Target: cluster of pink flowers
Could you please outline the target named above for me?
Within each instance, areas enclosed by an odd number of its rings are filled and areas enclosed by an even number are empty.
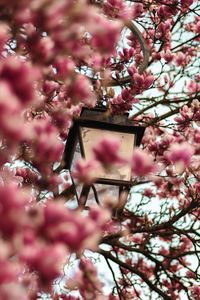
[[[78,273],[74,276],[73,281],[71,279],[71,283],[70,285],[70,281],[67,283],[69,287],[71,284],[71,288],[72,290],[73,286],[78,286],[80,293],[84,300],[85,299],[102,299],[102,284],[99,280],[97,274],[97,270],[89,259],[81,259],[79,265],[79,269]]]
[[[101,17],[99,16],[95,18],[95,23],[96,23],[93,30],[94,30],[93,36],[91,41],[92,45],[94,48],[99,50],[103,53],[109,53],[115,50],[114,45],[115,47],[119,37],[120,24],[117,22],[113,22],[107,21]],[[101,28],[106,28],[106,32],[104,29]]]
[[[156,166],[153,160],[153,157],[151,157],[150,153],[147,152],[143,150],[143,151],[139,149],[135,149],[133,152],[132,161],[132,171],[133,175],[138,176],[144,176],[155,172],[156,170]]]
[[[1,136],[0,163],[1,168],[0,193],[1,213],[0,230],[1,234],[0,245],[0,299],[36,299],[37,292],[42,290],[51,291],[52,280],[61,275],[63,265],[72,251],[80,255],[85,249],[95,250],[107,222],[110,218],[109,211],[102,209],[92,209],[86,217],[78,211],[73,211],[66,209],[63,202],[55,203],[49,199],[50,195],[59,195],[59,188],[63,183],[63,176],[54,171],[55,162],[61,162],[64,146],[63,141],[66,137],[74,115],[79,116],[81,105],[94,106],[96,102],[96,97],[92,90],[90,81],[75,70],[80,61],[92,60],[98,55],[101,62],[113,53],[120,34],[121,26],[120,20],[113,22],[100,13],[97,8],[85,0],[71,1],[42,1],[32,0],[28,3],[12,1],[6,2],[1,0],[0,27],[0,132]],[[5,163],[11,163],[13,159],[20,161],[18,168],[10,169]],[[36,200],[45,200],[43,205],[37,204]]]
[[[135,3],[133,6],[132,11],[132,15],[133,19],[140,17],[141,17],[144,11],[144,7],[142,3]]]
[[[72,173],[73,178],[79,181],[80,182],[84,182],[84,183],[89,185],[94,182],[96,178],[96,174],[102,169],[101,164],[97,161],[93,159],[89,160],[81,159],[76,162],[74,169]]]
[[[122,164],[126,162],[126,160],[119,156],[121,155],[119,154],[120,148],[120,143],[118,139],[114,139],[108,138],[104,137],[106,138],[102,138],[99,142],[93,149],[94,156],[96,160],[103,164],[105,166],[114,164],[118,163],[118,164],[122,163]]]
[[[150,234],[151,226],[157,226],[157,220],[162,224],[164,217],[153,218],[139,209],[134,211],[125,206],[127,199],[127,191],[123,191],[115,204],[111,199],[104,199],[105,207],[91,207],[83,213],[79,208],[71,209],[66,207],[65,198],[61,196],[67,194],[71,187],[62,162],[64,144],[74,117],[79,116],[83,106],[92,107],[105,99],[109,112],[119,114],[138,108],[134,122],[142,123],[148,126],[143,142],[145,150],[137,148],[125,158],[121,153],[121,141],[106,137],[102,138],[93,148],[91,159],[76,162],[72,175],[76,182],[90,185],[94,183],[100,173],[126,166],[130,167],[133,179],[145,177],[152,181],[153,187],[147,187],[141,194],[146,202],[155,196],[166,204],[166,215],[172,217],[180,210],[188,210],[190,219],[196,221],[199,217],[199,212],[194,207],[199,203],[200,137],[200,104],[199,100],[200,76],[195,73],[200,27],[200,19],[198,15],[193,18],[190,14],[195,13],[197,0],[180,0],[144,1],[127,4],[124,0],[78,0],[74,1],[54,0],[32,0],[28,1],[0,0],[0,299],[11,300],[35,300],[39,291],[52,292],[52,281],[62,274],[62,267],[73,252],[80,258],[79,271],[74,278],[74,282],[84,300],[94,299],[105,300],[129,299],[143,297],[142,290],[133,288],[134,284],[128,281],[130,266],[140,271],[147,283],[158,275],[159,280],[155,292],[164,287],[171,298],[178,299],[178,292],[184,287],[180,280],[174,280],[184,268],[180,264],[189,265],[184,257],[174,261],[171,257],[191,251],[193,246],[189,239],[183,237],[181,232],[178,246],[173,245],[173,232],[157,228]],[[133,243],[138,255],[134,262],[128,254],[122,261],[129,269],[121,267],[122,279],[118,281],[118,296],[112,295],[104,296],[103,286],[98,278],[98,273],[91,261],[81,258],[85,250],[100,251],[98,245],[102,240],[106,241],[107,235],[111,235],[108,254],[115,255],[116,260],[126,254],[126,248]],[[142,46],[136,34],[124,35],[127,39],[123,46],[117,47],[122,29],[134,18],[150,52],[149,68],[160,60],[162,76],[153,69],[140,73],[140,65],[143,59]],[[172,105],[170,112],[180,107],[180,111],[169,131],[165,130],[165,124],[159,121],[159,117],[153,115],[148,106],[157,108],[158,103],[168,106]],[[186,94],[186,99],[176,97],[170,93],[176,79],[176,66],[182,75],[188,76],[190,69],[194,73],[181,92]],[[155,267],[147,261],[153,257],[155,263],[157,256],[148,252],[152,243],[151,235],[155,235],[162,243],[169,242],[169,247],[158,247],[158,253],[162,258]],[[175,38],[186,36],[187,31],[194,34],[194,40],[186,41],[184,45],[172,39],[176,29]],[[197,300],[199,296],[199,287],[194,284],[192,288],[188,288],[188,295]],[[152,99],[142,96],[143,92],[157,87],[160,96],[152,95]],[[52,295],[52,299],[75,300],[80,298],[67,295]],[[167,280],[159,274],[161,264],[173,280]],[[118,84],[123,77],[131,79],[116,89],[106,86]],[[175,198],[176,205],[167,206],[166,198]],[[195,280],[195,272],[187,271],[188,280]],[[117,242],[125,242],[124,249],[113,244]],[[165,72],[166,63],[170,68]],[[126,238],[121,235],[122,229]],[[131,236],[132,230],[137,233]]]
[[[116,18],[122,19],[125,20],[131,19],[132,16],[131,11],[126,5],[123,0],[108,0],[104,3],[103,8],[104,12],[111,18],[115,19]]]
[[[182,130],[190,127],[190,125],[193,120],[197,122],[197,124],[200,120],[200,104],[198,99],[194,99],[196,100],[193,100],[190,107],[186,105],[184,105],[180,111],[180,115],[175,118],[175,120],[178,124],[179,129]]]
[[[63,153],[64,146],[61,140],[58,139],[58,132],[56,128],[50,123],[46,120],[41,119],[43,120],[35,120],[33,123],[33,136],[35,136],[34,142],[31,146],[30,160],[34,162],[42,172],[44,170],[42,169],[50,168],[52,163],[59,161],[60,161],[61,157]],[[37,153],[41,154],[38,157]]]
[[[0,86],[1,91],[0,100],[0,116],[1,134],[12,141],[20,141],[26,137],[27,133],[24,127],[23,117],[23,113],[25,109],[31,105],[36,99],[36,95],[35,90],[33,85],[36,78],[36,71],[27,63],[23,61],[12,56],[8,56],[7,58],[1,58],[0,77]]]
[[[44,206],[37,206],[31,203],[29,191],[19,189],[19,187],[12,185],[6,185],[0,188],[1,216],[0,226],[1,234],[1,253],[0,257],[1,273],[0,279],[3,290],[5,284],[12,282],[17,284],[19,275],[23,277],[24,263],[30,272],[35,272],[38,277],[35,293],[37,293],[38,288],[42,288],[51,289],[51,284],[52,280],[59,276],[61,273],[63,263],[66,262],[68,251],[73,251],[80,254],[85,248],[94,250],[97,246],[98,241],[101,237],[101,233],[110,217],[109,213],[99,208],[95,208],[91,210],[88,216],[84,216],[78,211],[71,211],[64,207],[64,203],[56,203],[52,201],[48,201]],[[14,260],[10,262],[7,260],[8,256],[17,256]],[[3,240],[8,240],[12,241],[11,245],[4,244]]]
[[[144,150],[138,149],[134,149],[132,156],[130,152],[130,158],[124,157],[120,154],[120,140],[106,137],[99,140],[99,141],[93,149],[93,154],[94,156],[92,160],[88,160],[82,159],[77,162],[74,168],[73,174],[74,178],[83,183],[90,184],[97,179],[97,174],[103,170],[103,169],[107,169],[112,168],[113,165],[127,165],[127,164],[131,165],[132,175],[135,176],[146,176],[155,173],[157,169],[156,165],[152,157],[149,152]]]
[[[169,151],[166,155],[170,162],[171,162],[177,166],[177,168],[180,168],[180,170],[184,169],[184,168],[189,166],[193,155],[194,154],[194,150],[192,146],[186,143],[182,143],[180,144],[175,144],[170,147]]]
[[[137,103],[139,100],[133,97],[131,89],[124,89],[121,93],[121,94],[116,97],[112,98],[109,103],[111,108],[112,113],[115,114],[122,114],[125,112],[126,112],[130,111],[134,103]]]
[[[130,77],[131,75],[132,80],[132,84],[131,89],[134,94],[139,94],[143,91],[148,89],[153,83],[154,81],[154,77],[150,74],[142,74],[142,75],[138,73],[136,68],[134,67],[130,67],[128,70]]]

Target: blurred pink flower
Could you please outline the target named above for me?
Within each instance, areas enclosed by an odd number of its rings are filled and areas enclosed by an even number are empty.
[[[134,19],[139,17],[143,14],[144,10],[143,4],[141,3],[134,3],[133,7],[132,8],[132,18]]]
[[[12,169],[9,167],[4,166],[0,172],[0,185],[4,185],[7,184],[12,183],[12,184],[17,186],[21,184],[23,180],[23,177],[22,177],[17,174],[16,176],[16,171],[13,169]]]
[[[95,105],[96,101],[95,95],[92,91],[91,89],[89,80],[84,76],[82,75],[76,75],[76,77],[75,79],[70,85],[67,89],[67,95],[70,97],[73,104],[76,105],[82,102],[83,103],[88,106],[92,107]]]
[[[200,290],[200,286],[196,284],[194,284],[190,289],[192,295],[192,299],[197,300],[199,300]]]
[[[182,171],[187,167],[189,166],[192,158],[193,153],[194,155],[194,150],[192,146],[190,144],[186,143],[182,143],[180,144],[175,144],[170,147],[169,151],[166,155],[169,161],[176,165],[177,170],[181,172]]]
[[[96,178],[97,175],[101,169],[101,166],[99,162],[93,159],[94,160],[88,160],[88,161],[84,159],[80,159],[80,160],[76,162],[74,169],[72,173],[73,178],[78,180],[78,181],[86,184],[90,184],[94,182]]]
[[[48,240],[54,243],[61,243],[67,246],[71,251],[80,252],[86,249],[95,250],[102,233],[102,229],[105,225],[108,220],[110,215],[103,216],[105,213],[105,209],[100,210],[95,212],[94,210],[87,216],[85,216],[78,211],[74,211],[70,210],[65,207],[63,202],[56,203],[50,200],[44,208],[44,221],[38,230],[39,230],[40,234]]]
[[[0,71],[0,78],[1,82],[4,82],[9,86],[12,93],[16,98],[22,106],[22,107],[33,102],[36,98],[36,96],[34,86],[34,82],[37,78],[39,74],[38,71],[29,64],[23,61],[12,56],[9,56],[1,62]]]
[[[12,237],[23,229],[27,221],[27,217],[26,215],[25,208],[28,204],[30,199],[30,196],[25,193],[26,192],[22,190],[17,187],[17,185],[11,184],[7,184],[5,185],[0,187],[0,227],[1,235],[7,237],[11,238]]]
[[[103,18],[102,18],[100,14],[98,17],[97,15],[95,20],[96,26],[93,26],[92,33],[92,46],[99,51],[103,53],[111,53],[115,50],[115,46],[119,38],[121,27],[121,26],[120,22],[112,22]]]
[[[0,52],[2,51],[4,47],[10,36],[9,31],[9,27],[5,24],[1,23],[0,26]]]
[[[103,8],[104,10],[107,15],[111,18],[118,18],[126,20],[131,18],[131,10],[128,10],[126,6],[126,5],[123,0],[108,0],[104,3]]]
[[[33,136],[29,143],[33,143],[32,148],[31,159],[37,164],[41,171],[42,170],[48,170],[50,163],[54,162],[59,161],[61,157],[63,152],[64,146],[62,142],[59,138],[59,133],[56,127],[47,120],[49,119],[39,119],[33,121],[32,126]]]
[[[151,154],[143,150],[139,149],[135,149],[133,152],[133,154],[131,164],[132,170],[132,174],[138,176],[145,176],[156,171],[156,167],[152,157]]]
[[[82,299],[95,299],[99,300],[108,299],[107,297],[101,297],[102,293],[101,291],[103,286],[103,285],[99,280],[97,270],[96,268],[91,261],[91,260],[84,258],[83,257],[80,261],[79,265],[79,269],[73,276],[73,277],[68,279],[67,282],[67,287],[72,290],[78,288],[82,297]]]
[[[123,164],[127,163],[127,160],[120,156],[119,151],[120,153],[120,141],[117,139],[112,138],[108,137],[103,137],[95,147],[94,145],[93,151],[95,158],[98,161],[103,165],[106,167],[112,164]]]
[[[73,75],[74,73],[75,65],[72,59],[67,58],[63,58],[57,57],[55,59],[54,67],[55,66],[57,74],[57,76],[62,78],[66,78]]]
[[[58,243],[53,245],[46,245],[46,246],[42,243],[37,242],[30,245],[25,246],[22,250],[20,255],[20,259],[27,264],[31,271],[37,271],[41,279],[44,279],[47,285],[51,285],[52,280],[59,276],[62,272],[62,267],[65,261],[65,257],[67,253],[66,247],[63,245]]]

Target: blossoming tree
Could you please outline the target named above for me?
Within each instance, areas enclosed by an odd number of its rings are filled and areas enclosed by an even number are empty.
[[[143,0],[139,1],[111,0],[19,0],[0,0],[0,298],[8,300],[22,300],[37,299],[39,292],[43,291],[51,294],[53,299],[71,300],[84,299],[124,300],[131,299],[200,299],[199,279],[200,251],[200,158],[200,77],[199,73],[200,5],[198,0]],[[94,149],[94,158],[90,161],[81,160],[76,163],[73,171],[74,181],[85,183],[95,182],[95,169],[110,167],[117,164],[131,164],[133,176],[133,185],[128,198],[122,194],[118,200],[105,196],[100,206],[91,206],[87,212],[82,212],[80,208],[70,209],[64,205],[69,196],[70,184],[65,175],[62,158],[65,142],[74,117],[79,115],[83,106],[91,107],[104,105],[108,114],[121,114],[129,111],[132,122],[146,127],[141,149],[135,149],[132,157],[120,157],[118,140],[101,139]],[[66,291],[59,295],[53,292],[52,282],[62,274],[62,265],[67,264],[72,253],[79,259],[79,269],[72,279],[65,281]],[[94,263],[83,255],[87,249],[105,259],[113,283],[109,294],[105,292]],[[77,288],[80,296],[72,296],[70,290]]]

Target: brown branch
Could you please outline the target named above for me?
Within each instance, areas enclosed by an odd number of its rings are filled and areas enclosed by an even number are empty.
[[[127,230],[120,231],[106,236],[102,238],[100,243],[107,243],[111,241],[112,240],[116,240],[131,233],[131,234],[149,232],[154,232],[154,233],[161,230],[169,228],[171,226],[188,213],[190,212],[197,207],[198,207],[198,202],[192,200],[188,207],[185,208],[177,214],[175,215],[169,220],[160,224],[154,225],[150,227],[142,227],[142,226],[139,228],[130,230],[130,232],[127,232]]]
[[[126,269],[140,277],[151,289],[162,297],[166,300],[172,300],[170,299],[172,298],[167,295],[150,281],[146,275],[142,272],[140,271],[136,268],[130,265],[123,262],[114,256],[109,252],[101,249],[100,248],[98,252],[105,257],[111,260],[117,264],[121,267]]]
[[[115,277],[115,274],[112,268],[112,266],[111,266],[108,258],[104,256],[104,257],[109,268],[112,274],[114,282],[115,282],[116,287],[118,295],[120,300],[122,300],[121,297],[120,287],[119,286]]]
[[[172,48],[171,51],[172,51],[190,42],[200,37],[200,34],[197,34],[197,35],[180,44]]]
[[[165,99],[163,99],[157,102],[155,102],[148,106],[143,108],[144,109],[141,109],[136,113],[132,116],[131,117],[131,118],[135,118],[139,116],[146,111],[150,109],[159,105],[170,105],[172,103],[176,103],[174,104],[178,103],[177,104],[181,102],[181,103],[184,102],[190,102],[195,99],[197,98],[195,97],[189,99],[187,98],[188,99],[183,99],[179,101],[176,100],[172,101]]]
[[[136,233],[149,232],[153,232],[161,230],[168,228],[178,221],[178,220],[184,216],[188,213],[192,211],[194,208],[198,207],[198,202],[194,201],[191,201],[191,202],[188,207],[187,207],[182,210],[177,214],[172,217],[171,219],[166,222],[160,223],[162,224],[155,225],[151,227],[142,227],[135,230],[131,230],[131,233]]]

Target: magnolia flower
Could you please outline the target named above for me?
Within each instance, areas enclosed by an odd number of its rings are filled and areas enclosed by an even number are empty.
[[[95,147],[93,147],[93,152],[96,160],[103,164],[106,167],[112,164],[123,164],[127,162],[124,158],[121,157],[119,153],[120,151],[120,141],[117,139],[112,138],[108,137],[103,137]]]
[[[22,177],[18,175],[16,175],[16,171],[15,170],[5,166],[0,171],[0,186],[3,185],[8,184],[12,182],[12,184],[17,186],[21,184],[23,180],[23,177]]]
[[[128,10],[123,0],[108,0],[104,3],[103,8],[104,10],[107,15],[112,18],[120,18],[126,20],[131,18],[131,10]]]
[[[62,155],[64,146],[62,142],[58,137],[58,132],[57,128],[46,119],[41,120],[39,119],[40,120],[35,120],[32,124],[33,136],[35,140],[34,142],[35,142],[32,149],[32,151],[33,149],[32,158],[36,164],[41,167],[39,168],[44,169],[48,168],[50,163],[52,162],[59,161]]]
[[[90,184],[94,182],[97,176],[97,175],[101,169],[101,166],[99,162],[95,160],[90,160],[80,159],[80,160],[76,162],[74,169],[72,173],[73,178],[78,180],[78,181],[89,185]]]
[[[190,144],[186,143],[183,143],[179,144],[175,144],[171,146],[169,151],[166,156],[167,156],[168,160],[175,165],[176,169],[178,172],[182,172],[185,168],[189,166],[192,158],[193,153],[194,155],[194,150],[192,146]]]
[[[29,266],[30,270],[36,270],[40,276],[41,278],[45,278],[46,282],[47,285],[51,285],[52,280],[61,275],[62,271],[62,266],[65,261],[65,257],[67,253],[66,248],[64,245],[58,243],[56,244],[48,245],[44,246],[43,244],[38,242],[38,243],[33,244],[24,246],[24,247],[21,252],[20,259],[24,262]]]
[[[13,56],[9,56],[9,57],[5,59],[0,68],[0,80],[6,83],[10,88],[13,94],[19,102],[23,107],[28,105],[33,102],[36,98],[35,90],[34,87],[33,83],[37,78],[39,74],[38,71],[29,64],[19,59],[14,58]]]
[[[4,186],[0,186],[0,202],[1,206],[0,213],[0,224],[1,236],[9,237],[10,238],[14,236],[23,229],[26,223],[27,219],[26,213],[25,212],[25,208],[28,204],[30,199],[29,195],[26,194],[24,190],[18,188],[16,184],[5,184]]]
[[[73,211],[66,208],[63,203],[54,203],[53,201],[49,201],[45,207],[43,212],[44,216],[44,221],[39,230],[42,236],[46,237],[47,240],[53,243],[60,243],[65,245],[71,250],[79,253],[86,249],[95,250],[98,244],[103,229],[108,220],[110,215],[107,212],[105,215],[105,209],[101,209],[97,210],[93,209],[88,216],[84,216],[78,211]]]
[[[120,22],[111,22],[107,20],[106,20],[99,15],[100,16],[97,16],[95,20],[96,22],[96,27],[94,26],[92,34],[92,46],[99,51],[103,53],[110,53],[114,51],[115,50],[115,46],[118,40],[121,27],[121,26]],[[101,29],[104,28],[103,30]]]
[[[143,150],[137,149],[136,148],[133,152],[133,154],[131,162],[132,171],[133,175],[140,176],[144,176],[148,175],[156,170],[156,167],[154,163],[153,158],[149,153]]]
[[[67,283],[67,288],[71,290],[78,288],[83,299],[95,299],[100,300],[107,299],[107,297],[101,297],[102,293],[101,291],[103,286],[101,282],[99,280],[97,271],[95,267],[92,262],[88,259],[82,258],[80,261],[79,266],[79,270],[75,273],[73,277],[68,279],[66,285]]]
[[[90,83],[89,80],[85,77],[81,75],[76,75],[76,78],[71,84],[68,88],[67,91],[68,96],[70,97],[73,104],[76,105],[80,103],[80,102],[83,103],[88,106],[93,107],[95,104],[96,100],[95,96],[90,87]]]

